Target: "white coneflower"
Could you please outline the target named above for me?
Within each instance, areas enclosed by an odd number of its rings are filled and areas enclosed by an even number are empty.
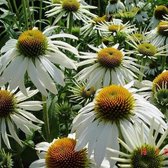
[[[92,159],[89,159],[87,151],[87,148],[84,148],[80,150],[75,150],[75,148],[77,141],[72,137],[73,138],[67,137],[59,139],[54,139],[53,142],[50,143],[46,142],[42,142],[36,145],[36,150],[38,151],[39,155],[39,160],[33,162],[30,166],[30,168],[75,168],[98,168],[95,164]],[[103,165],[99,168],[109,168],[109,162],[106,160],[104,160]]]
[[[87,83],[86,87],[89,88],[93,86],[97,87],[95,88],[99,88],[102,86],[106,86],[112,84],[119,84],[123,85],[135,79],[137,74],[141,73],[137,67],[139,66],[135,63],[136,61],[137,60],[133,58],[128,56],[131,52],[126,52],[125,53],[123,49],[119,50],[118,48],[119,46],[117,43],[116,45],[111,47],[107,47],[103,44],[102,48],[97,48],[92,46],[88,46],[95,51],[95,53],[87,52],[81,52],[81,54],[83,54],[78,57],[85,60],[78,63],[78,66],[82,66],[85,65],[85,69],[84,67],[77,75],[78,79],[76,80],[82,81],[86,79]]]
[[[142,41],[139,41],[139,39],[134,39],[136,38],[132,36],[128,36],[129,40],[130,41],[127,41],[128,44],[134,48],[134,50],[132,50],[135,55],[139,57],[145,58],[156,59],[161,57],[159,56],[167,56],[166,47],[167,49],[168,45],[164,45],[161,47],[157,44],[159,43],[150,42],[147,38]]]
[[[156,123],[154,126],[157,129],[160,124],[161,128],[167,128],[167,126],[163,119],[164,115],[153,105],[147,101],[141,96],[133,92],[129,85],[125,86],[125,87],[117,85],[110,85],[99,90],[93,101],[81,109],[76,117],[73,122],[72,132],[76,132],[76,137],[78,140],[76,149],[79,150],[83,148],[84,146],[88,145],[88,152],[89,156],[94,150],[94,158],[97,164],[100,165],[104,157],[108,156],[106,148],[109,147],[119,151],[119,146],[117,138],[119,137],[120,128],[123,131],[123,127],[127,130],[135,121],[139,123],[144,122],[147,126],[153,117],[155,117]],[[163,131],[163,129],[159,129],[159,131]]]
[[[140,29],[139,31],[139,29],[135,29],[132,33],[127,36],[127,40],[129,41],[133,41],[132,40],[136,42],[137,43],[148,41],[147,34],[146,36],[147,32],[147,28],[142,29],[144,30]]]
[[[160,109],[163,114],[167,117],[168,117],[168,70],[164,70],[163,72],[156,76],[152,82],[147,80],[142,81],[141,83],[137,82],[137,87],[140,88],[139,90],[142,95],[146,97],[146,99],[147,99],[158,108]]]
[[[99,30],[102,36],[107,36],[111,35],[116,36],[118,32],[128,34],[132,33],[136,29],[134,25],[129,24],[128,22],[124,24],[121,19],[114,19],[110,22],[104,22],[98,23],[100,24],[96,26],[96,29]]]
[[[82,22],[86,22],[90,20],[92,19],[90,18],[96,17],[96,15],[90,12],[89,9],[95,9],[96,7],[89,5],[84,4],[84,2],[80,0],[61,0],[61,2],[59,3],[52,3],[52,2],[48,5],[53,8],[46,12],[46,16],[49,17],[55,17],[53,24],[54,25],[61,19],[64,17],[66,17],[67,25],[67,27],[69,27],[71,20],[71,16],[73,16],[73,19],[81,20]]]
[[[164,20],[164,18],[167,14],[168,16],[168,8],[167,7],[163,5],[158,5],[160,6],[156,6],[156,8],[154,10],[153,17],[152,17],[150,22],[149,25],[150,26],[153,28],[155,28],[161,20]]]
[[[1,50],[2,54],[0,58],[0,71],[1,77],[0,81],[1,85],[5,84],[5,83],[9,82],[11,88],[13,89],[19,86],[20,90],[26,95],[26,90],[24,84],[24,78],[26,71],[30,78],[33,83],[38,89],[42,94],[47,95],[46,89],[55,94],[57,93],[57,89],[53,80],[60,85],[64,86],[64,73],[58,67],[59,65],[67,68],[74,69],[76,68],[74,61],[67,57],[67,56],[62,52],[66,50],[78,56],[78,50],[67,43],[56,39],[61,38],[69,38],[76,39],[76,37],[72,35],[63,33],[59,34],[52,34],[48,32],[52,31],[56,27],[51,27],[42,32],[35,28],[31,30],[26,31],[21,34],[18,39],[10,39]]]
[[[85,26],[81,27],[81,34],[85,36],[84,37],[90,36],[95,34],[99,33],[100,36],[100,34],[99,30],[96,29],[97,25],[100,23],[107,21],[107,16],[105,15],[101,17],[96,17],[91,20],[84,25]]]
[[[109,18],[110,14],[115,13],[121,10],[125,10],[125,7],[123,3],[119,0],[109,0],[108,3],[108,5],[106,7],[106,14]]]
[[[4,86],[0,88],[0,139],[0,149],[1,147],[1,139],[2,139],[5,145],[9,148],[11,148],[10,144],[9,137],[11,137],[21,145],[22,145],[22,143],[17,134],[17,129],[22,131],[23,132],[27,135],[31,135],[32,134],[34,130],[40,129],[40,127],[36,125],[38,124],[37,123],[42,124],[43,122],[35,117],[34,115],[27,111],[38,111],[42,109],[42,102],[38,101],[24,101],[35,95],[38,91],[39,90],[30,90],[30,88],[26,88],[27,96],[26,96],[20,91],[6,89]],[[36,124],[31,123],[36,122]]]
[[[152,89],[153,100],[155,105],[159,108],[160,108],[163,113],[168,117],[168,89],[168,70],[166,70],[164,71],[160,74],[153,80]]]
[[[152,42],[159,45],[160,46],[164,46],[162,45],[168,44],[168,37],[167,39],[168,35],[168,21],[164,21],[160,21],[156,28],[151,30],[151,31],[148,32],[148,35],[147,35],[151,42]],[[168,20],[168,18],[166,19]]]
[[[118,151],[113,149],[109,149],[112,153],[112,154],[116,153],[119,154],[119,157],[111,157],[112,160],[118,161],[118,166],[122,168],[153,168],[166,168],[168,164],[168,148],[167,144],[163,147],[163,143],[168,134],[168,128],[162,133],[164,134],[160,136],[158,133],[159,131],[158,129],[154,130],[153,128],[155,124],[154,118],[150,123],[150,129],[148,132],[144,131],[146,126],[142,125],[140,131],[138,127],[134,127],[134,129],[126,128],[123,127],[123,133],[125,136],[125,143],[123,140],[119,139],[119,141],[122,146],[127,151]]]
[[[85,105],[92,101],[94,97],[95,93],[95,89],[96,88],[92,87],[88,89],[86,89],[86,84],[87,83],[83,82],[74,81],[75,86],[71,86],[69,87],[69,91],[73,93],[74,94],[70,95],[70,101],[71,101],[76,104],[83,104]]]

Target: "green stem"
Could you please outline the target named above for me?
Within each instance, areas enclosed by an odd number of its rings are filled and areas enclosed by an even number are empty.
[[[97,30],[97,45],[100,45],[100,39],[101,37],[99,33],[99,30]]]
[[[35,26],[34,17],[34,0],[31,1],[32,11],[33,9],[32,16],[32,22],[33,28]]]
[[[29,21],[31,29],[33,28],[32,25],[32,23],[31,12],[29,4],[29,0],[28,0],[26,6],[27,4],[28,13],[28,17],[30,21],[30,23]]]
[[[166,56],[162,56],[162,70],[165,70],[166,62],[166,58],[167,60]],[[167,37],[164,41],[164,45],[166,45],[166,43]]]
[[[39,18],[39,30],[43,29],[42,28],[42,22],[41,24],[42,16],[42,0],[40,0],[40,5]]]
[[[166,56],[162,56],[162,70],[165,70],[166,60]]]
[[[27,4],[26,0],[22,0],[23,7],[24,13],[25,23],[25,27],[28,31],[28,19],[27,8],[26,4]]]
[[[168,120],[168,111],[167,107],[165,107],[164,112],[164,114],[167,120]]]
[[[13,5],[15,9],[16,13],[17,20],[15,22],[19,29],[20,31],[21,29],[20,21],[18,25],[19,18],[20,18],[18,9],[16,4],[16,0],[13,0]]]
[[[101,4],[100,0],[98,0],[98,16],[101,16],[101,10],[102,12],[101,8]]]
[[[7,0],[8,4],[8,8],[9,8],[12,13],[13,11],[13,10],[10,0]]]
[[[73,21],[73,15],[74,14],[70,13],[69,26],[68,28],[69,34],[72,34]]]
[[[44,103],[43,106],[43,116],[44,124],[46,139],[49,143],[50,141],[50,130],[49,121],[49,117],[47,108],[46,103],[46,97],[42,95],[42,99]]]
[[[15,9],[16,13],[16,15],[19,21],[19,14],[16,3],[16,0],[13,0],[13,5]]]

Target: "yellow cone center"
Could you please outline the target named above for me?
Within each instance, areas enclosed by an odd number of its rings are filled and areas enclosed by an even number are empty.
[[[113,24],[115,25],[109,25],[108,30],[111,32],[116,32],[122,30],[124,27],[121,25],[117,25]]]
[[[168,70],[158,75],[153,81],[153,90],[154,92],[159,90],[160,89],[164,89],[162,88],[167,89],[168,89]]]
[[[138,45],[138,52],[144,56],[154,56],[157,52],[157,48],[153,45],[149,43],[141,43],[143,44]]]
[[[47,168],[87,168],[89,161],[87,157],[87,154],[86,149],[83,149],[79,151],[75,151],[74,149],[76,144],[76,140],[69,138],[64,138],[57,140],[54,142],[52,144],[49,148],[47,152],[45,160],[46,160],[46,164]]]
[[[157,6],[154,11],[154,15],[156,19],[161,20],[165,19],[164,18],[163,16],[166,16],[168,13],[168,8],[166,6],[162,5],[158,6]]]
[[[93,18],[93,21],[97,23],[105,22],[107,18],[105,14],[104,16],[100,17],[97,17]]]
[[[119,66],[120,66],[121,63],[123,59],[123,54],[120,50],[110,47],[109,48],[105,48],[99,51],[98,54],[98,62],[103,66],[107,68],[115,68]]]
[[[14,112],[15,106],[15,102],[13,94],[6,90],[0,90],[0,118],[4,118],[9,116],[10,114]]]
[[[82,87],[81,90],[81,96],[85,98],[89,98],[95,94],[95,90],[94,87],[89,88],[91,89],[86,90],[85,87]]]
[[[157,29],[157,30],[160,35],[168,37],[168,21],[161,21],[158,26]]]
[[[97,95],[95,98],[95,112],[97,116],[98,119],[103,120],[107,122],[116,122],[123,119],[128,119],[133,113],[132,111],[134,107],[134,103],[135,101],[133,95],[125,88],[121,86],[113,85],[105,87],[97,94]]]
[[[41,31],[37,30],[29,30],[24,32],[19,36],[18,40],[17,47],[20,53],[26,57],[33,58],[35,58],[41,55],[45,54],[45,52],[47,48],[47,40],[45,35],[43,35]]]
[[[69,12],[74,12],[78,11],[79,7],[80,7],[80,3],[76,0],[63,0],[62,3],[62,8]]]

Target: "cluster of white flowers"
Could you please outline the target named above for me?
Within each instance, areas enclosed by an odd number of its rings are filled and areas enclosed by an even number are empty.
[[[67,92],[73,93],[69,97],[69,101],[76,105],[80,105],[78,113],[73,120],[71,132],[68,137],[61,138],[57,137],[51,142],[42,142],[37,144],[35,148],[38,152],[39,159],[30,164],[30,168],[105,168],[127,167],[130,168],[162,168],[168,167],[167,145],[163,144],[168,134],[168,127],[167,123],[168,115],[168,73],[167,69],[168,25],[168,8],[163,5],[155,7],[153,16],[149,21],[148,11],[152,8],[152,4],[145,1],[140,2],[135,0],[131,1],[109,0],[105,10],[105,16],[98,16],[89,11],[97,8],[81,0],[54,0],[45,2],[46,7],[45,16],[52,20],[51,26],[47,26],[43,31],[36,27],[22,32],[17,39],[10,38],[1,49],[0,66],[0,147],[6,146],[8,149],[12,149],[10,140],[13,139],[21,146],[25,145],[19,135],[20,130],[27,136],[32,136],[35,131],[41,131],[42,124],[46,122],[31,113],[31,111],[40,111],[45,108],[46,101],[29,100],[36,94],[46,98],[50,95],[58,95],[60,91],[59,87],[63,87],[68,88]],[[74,22],[78,22],[84,26],[80,28],[80,39],[74,35],[72,30]],[[154,65],[156,67],[157,62],[161,68],[150,72],[150,66]],[[67,87],[68,77],[73,79],[74,83]],[[62,30],[59,24],[63,19],[66,25]],[[150,75],[153,75],[153,82],[149,81]],[[90,39],[91,44],[82,44],[83,41],[87,43]],[[26,86],[30,83],[35,89]],[[144,30],[140,29],[137,25],[141,25]],[[149,22],[149,26],[143,26]],[[66,71],[70,72],[67,76]]]

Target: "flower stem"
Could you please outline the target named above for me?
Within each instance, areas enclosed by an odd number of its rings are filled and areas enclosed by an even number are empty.
[[[42,0],[40,0],[40,5],[39,18],[39,30],[41,30],[42,26],[42,21],[41,23],[42,17]]]
[[[100,0],[98,0],[98,16],[101,16],[101,10],[102,12],[101,8],[101,4]]]
[[[74,14],[70,13],[69,26],[68,28],[69,34],[72,34],[73,21],[73,15]]]
[[[32,30],[33,27],[32,24],[31,12],[29,4],[29,1],[27,1],[27,4],[25,5],[27,5],[28,17],[30,21],[29,23]]]
[[[97,45],[100,45],[101,41],[100,43],[101,37],[98,30],[97,31]]]
[[[42,95],[42,99],[44,103],[43,106],[43,116],[44,124],[46,139],[49,143],[50,141],[50,130],[49,121],[49,117],[46,103],[46,97]]]
[[[19,15],[19,11],[16,4],[16,0],[13,0],[13,4],[16,14],[17,20],[15,21],[17,22],[15,22],[19,29],[20,31],[21,26],[20,25],[20,21],[18,25],[18,23],[17,19],[18,21],[20,17]]]
[[[17,18],[18,19],[19,19],[19,15],[17,7],[16,2],[17,1],[13,0],[13,6],[14,6]]]
[[[162,70],[165,70],[166,60],[166,56],[162,56]]]
[[[34,6],[34,0],[31,1],[32,10],[33,10],[32,16],[32,20],[33,28],[35,26],[34,17],[34,9],[35,11]]]
[[[166,62],[166,58],[167,60],[166,56],[162,56],[162,70],[165,70]],[[167,37],[164,41],[164,45],[166,45]]]
[[[13,10],[10,0],[7,0],[8,4],[8,8],[9,8],[12,13],[13,11]]]
[[[27,1],[26,0],[22,0],[23,7],[24,13],[25,25],[25,29],[29,30],[28,29],[28,19],[27,8],[26,4],[27,6]]]

